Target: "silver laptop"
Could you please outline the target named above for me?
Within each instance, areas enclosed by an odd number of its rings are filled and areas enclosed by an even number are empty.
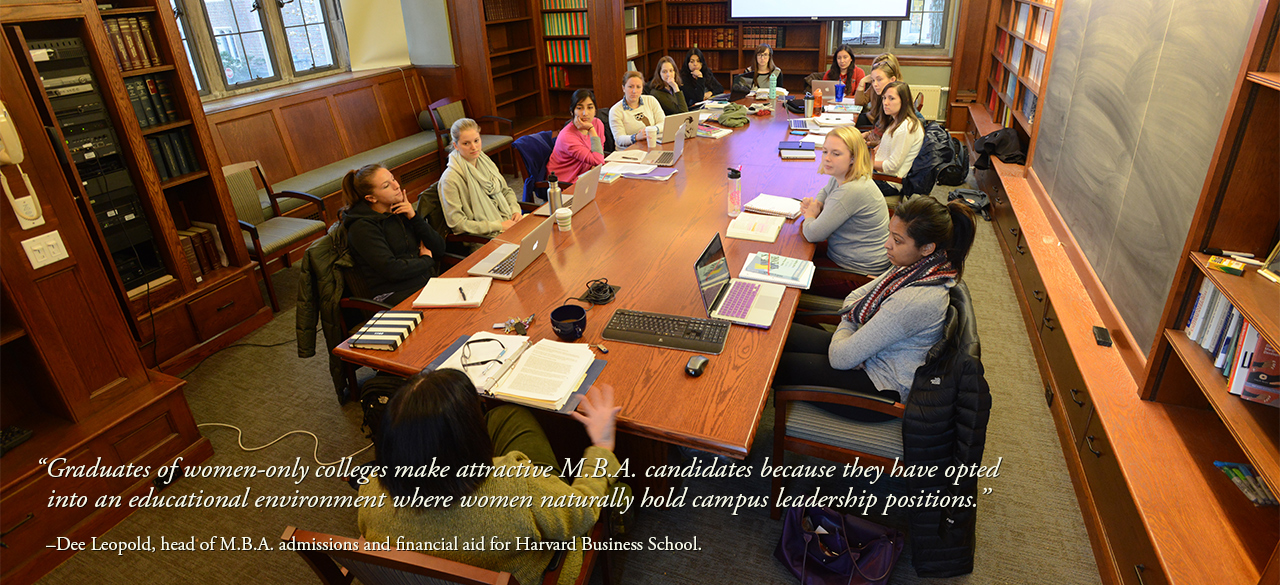
[[[676,134],[683,134],[685,138],[695,138],[702,111],[695,110],[689,112],[677,114],[669,115],[665,117],[659,140],[659,143],[665,144],[673,142],[676,138]]]
[[[761,328],[770,328],[786,287],[780,284],[758,282],[732,278],[720,237],[717,232],[698,260],[695,269],[701,295],[709,317]]]
[[[468,274],[475,276],[488,276],[501,280],[511,280],[545,251],[549,241],[554,219],[547,219],[522,239],[519,245],[509,243],[501,245],[482,260],[468,270]]]
[[[834,104],[835,96],[835,88],[837,81],[815,80],[811,82],[811,90],[814,92],[821,89],[824,104],[829,102]],[[851,93],[846,87],[846,95]]]
[[[664,167],[673,167],[682,154],[685,140],[685,127],[682,126],[672,132],[676,135],[674,149],[670,151],[655,150],[651,151],[642,159],[636,162],[639,164],[649,164]]]
[[[574,194],[564,194],[562,198],[574,214],[591,202],[595,197],[601,171],[603,165],[599,165],[580,175],[573,187]],[[533,215],[544,216],[550,216],[550,203],[537,207]]]

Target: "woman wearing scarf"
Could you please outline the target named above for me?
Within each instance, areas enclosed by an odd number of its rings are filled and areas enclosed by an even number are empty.
[[[446,169],[440,178],[440,194],[446,221],[453,233],[492,237],[504,231],[521,218],[520,208],[515,193],[491,159],[483,153],[479,125],[473,119],[461,118],[453,124],[450,132],[453,142]]]
[[[917,368],[924,364],[928,350],[942,338],[950,290],[962,274],[964,263],[973,241],[975,226],[972,211],[962,204],[945,205],[928,196],[918,196],[900,205],[890,223],[890,236],[885,247],[893,268],[847,296],[841,322],[834,334],[806,325],[793,324],[777,369],[775,385],[819,385],[861,391],[905,403]],[[814,404],[833,413],[854,420],[872,422],[887,420],[893,416],[842,405]]]

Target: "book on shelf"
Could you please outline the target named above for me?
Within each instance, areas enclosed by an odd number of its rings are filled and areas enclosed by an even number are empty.
[[[1027,27],[1029,22],[1030,6],[1029,4],[1018,4],[1019,7],[1016,20],[1015,28],[1016,32],[1025,36],[1027,32]]]
[[[196,231],[202,229],[207,231],[216,255],[218,259],[220,267],[224,267],[229,266],[229,260],[222,243],[220,232],[217,226],[212,223],[200,221],[192,221],[192,231]]]
[[[137,21],[141,38],[147,50],[150,61],[150,66],[155,67],[161,65],[161,61],[155,40],[150,18],[143,16],[133,19]]]
[[[1242,388],[1241,397],[1246,400],[1280,408],[1280,355],[1267,343],[1265,339],[1259,336],[1254,346],[1254,350]]]
[[[784,217],[788,219],[795,219],[801,215],[800,201],[790,197],[784,197],[760,193],[757,197],[746,203],[745,210],[764,215],[772,215]]]
[[[625,55],[628,59],[637,57],[640,53],[640,38],[638,34],[629,34],[625,36],[625,48],[626,52]]]
[[[637,28],[639,7],[631,7],[624,10],[624,30],[631,30]]]
[[[1053,12],[1042,8],[1039,12],[1039,19],[1040,23],[1038,26],[1036,40],[1041,44],[1047,46],[1051,37],[1053,21]]]
[[[369,349],[387,351],[394,351],[422,320],[422,314],[418,311],[404,311],[388,310],[375,313],[349,340],[349,345],[356,349]]]
[[[764,282],[769,282],[806,290],[810,287],[816,268],[812,261],[787,257],[765,252],[758,252],[747,256],[746,261],[738,276],[739,278]]]
[[[543,10],[568,9],[586,9],[587,7],[588,0],[542,0]]]
[[[587,12],[568,12],[566,13],[548,13],[543,15],[544,29],[544,34],[550,36],[589,36]]]
[[[528,16],[526,7],[526,3],[520,0],[486,0],[483,5],[485,17],[486,21],[493,21],[520,18]]]
[[[556,63],[589,64],[590,60],[589,40],[550,40],[545,41],[548,53],[548,61]]]
[[[1260,337],[1257,329],[1245,320],[1237,344],[1235,356],[1231,363],[1231,370],[1227,384],[1229,393],[1237,396],[1241,395],[1252,364],[1257,342]]]
[[[167,124],[173,121],[168,118],[162,99],[159,94],[158,86],[153,76],[147,75],[142,78],[144,92],[144,96],[154,112],[158,124],[161,125]]]
[[[1225,322],[1225,326],[1219,336],[1219,340],[1216,344],[1217,350],[1214,355],[1214,367],[1223,370],[1225,364],[1229,362],[1229,356],[1233,351],[1235,346],[1235,342],[1242,326],[1243,318],[1243,314],[1233,307],[1230,316]]]
[[[169,170],[160,145],[158,137],[147,137],[146,142],[159,178],[162,182],[174,177],[173,173]]]
[[[198,261],[195,251],[193,241],[194,235],[178,229],[177,233],[182,250],[188,267],[195,279],[197,283],[202,282],[204,272]]]
[[[192,222],[192,226],[187,230],[199,236],[199,243],[204,249],[206,256],[209,260],[211,270],[215,270],[226,265],[225,261],[222,257],[218,248],[219,243],[214,242],[213,230],[202,226],[197,225],[197,222]]]
[[[726,231],[726,237],[730,238],[771,243],[775,242],[786,219],[779,216],[770,216],[744,212],[731,221]]]

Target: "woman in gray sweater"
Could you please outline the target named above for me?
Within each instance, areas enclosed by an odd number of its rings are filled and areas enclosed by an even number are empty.
[[[961,204],[945,205],[930,197],[916,197],[900,205],[890,223],[890,236],[885,246],[893,268],[846,297],[841,323],[834,333],[804,325],[793,325],[777,369],[775,385],[821,385],[877,394],[899,402],[905,402],[917,368],[923,364],[928,350],[941,339],[948,303],[948,291],[962,275],[964,263],[973,241],[975,226],[971,209]],[[831,412],[856,420],[872,422],[893,418],[885,414],[837,405],[817,404]]]
[[[871,157],[860,133],[852,125],[833,130],[826,138],[819,172],[831,177],[826,187],[815,196],[801,200],[803,221],[802,234],[808,242],[827,242],[827,257],[840,267],[869,275],[879,275],[891,266],[884,246],[889,236],[889,213],[882,194],[871,179],[872,167]],[[845,288],[841,295],[850,289]]]

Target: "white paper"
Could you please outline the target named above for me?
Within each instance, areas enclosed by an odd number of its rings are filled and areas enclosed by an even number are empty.
[[[605,160],[611,162],[637,162],[643,159],[647,154],[647,152],[642,150],[619,150],[610,154]],[[606,167],[605,172],[609,172]]]
[[[473,343],[468,346],[470,356],[467,363],[475,363],[498,358],[503,364],[510,359],[519,359],[520,355],[515,354],[520,345],[528,341],[528,336],[498,334],[487,331],[480,331],[471,336],[468,341],[475,341],[483,339],[497,339],[500,343],[489,342]],[[487,381],[501,370],[501,362],[491,362],[481,365],[463,367],[463,348],[459,348],[455,353],[442,362],[439,368],[452,368],[466,373],[478,389],[487,386]]]
[[[448,307],[479,307],[490,288],[492,281],[492,277],[470,277],[452,278],[436,277],[430,279],[427,284],[413,302],[413,308]]]
[[[647,174],[657,169],[656,165],[650,165],[627,163],[610,162],[605,164],[601,172],[604,173],[630,174]]]
[[[825,142],[825,138],[824,134],[809,134],[801,138],[800,142],[808,142],[816,144],[821,144]]]
[[[561,406],[578,387],[583,376],[594,360],[594,355],[586,345],[558,342],[543,338],[523,353],[520,360],[492,391],[496,394],[541,401]]]

